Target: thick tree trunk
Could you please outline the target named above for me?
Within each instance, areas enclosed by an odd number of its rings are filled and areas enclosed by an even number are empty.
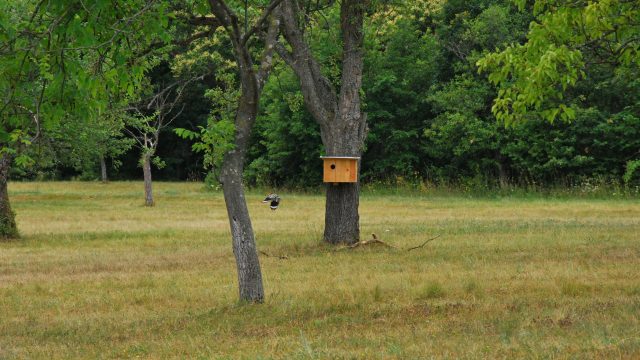
[[[12,210],[10,205],[7,186],[10,167],[12,159],[9,155],[3,154],[0,158],[0,240],[6,239],[17,238],[19,237],[15,220],[15,215]]]
[[[359,184],[344,183],[340,183],[336,185],[331,184],[327,185],[326,197],[325,220],[324,240],[332,244],[338,244],[342,243],[351,244],[357,242],[359,238],[359,214],[358,210],[359,204]]]
[[[362,87],[363,57],[363,27],[364,13],[369,4],[369,0],[342,0],[341,5],[341,26],[343,42],[342,61],[342,70],[339,93],[337,93],[332,84],[322,73],[319,62],[315,59],[310,48],[304,38],[304,31],[297,19],[301,18],[300,9],[294,0],[284,0],[282,12],[283,35],[291,47],[291,51],[280,45],[275,48],[286,63],[292,68],[298,77],[306,106],[320,126],[322,139],[327,156],[361,156],[366,134],[366,116],[361,110],[360,92]],[[359,184],[342,184],[327,186],[324,241],[334,244],[342,243],[351,244],[359,241]]]
[[[326,190],[325,220],[324,241],[333,244],[352,244],[358,242],[360,237],[359,218],[359,193],[360,187],[359,183],[348,183],[328,184]],[[335,120],[342,126],[324,130],[323,141],[329,156],[348,156],[361,157],[366,131],[366,124],[365,115],[361,113],[359,107],[355,107],[351,111],[346,107],[342,107],[341,118]],[[359,179],[360,165],[359,161],[357,178]]]
[[[323,135],[323,141],[329,155],[338,156],[361,156],[363,151],[367,128],[366,123],[366,116],[361,110],[360,91],[362,87],[363,57],[363,21],[366,1],[358,0],[344,0],[341,5],[341,25],[343,40],[343,59],[340,92],[338,98],[338,112],[334,121],[329,124],[328,129],[331,135]],[[324,241],[334,244],[342,243],[353,244],[359,240],[359,184],[342,183],[337,186],[327,186]]]
[[[150,206],[148,207],[154,206],[154,202],[152,190],[152,184],[151,161],[151,154],[145,154],[142,161],[144,180],[145,202],[145,206]]]
[[[108,183],[107,170],[106,162],[104,156],[101,155],[100,157],[101,175],[101,179],[103,183]]]

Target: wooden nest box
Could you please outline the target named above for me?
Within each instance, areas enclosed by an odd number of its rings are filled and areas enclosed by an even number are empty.
[[[324,163],[323,182],[328,183],[333,183],[337,185],[337,183],[356,183],[358,180],[358,163],[359,157],[335,156],[323,156],[322,158]]]

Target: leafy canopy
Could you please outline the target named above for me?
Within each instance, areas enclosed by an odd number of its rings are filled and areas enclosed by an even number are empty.
[[[526,43],[507,46],[505,50],[488,54],[477,62],[480,71],[489,72],[489,80],[499,88],[492,110],[497,119],[509,124],[524,120],[529,112],[539,112],[542,117],[551,122],[558,118],[568,121],[576,117],[575,106],[568,105],[565,96],[568,89],[576,85],[577,81],[588,76],[591,68],[598,64],[607,64],[615,68],[640,65],[640,5],[637,1],[623,0],[583,1],[568,1],[536,0],[532,7],[537,19],[530,24]],[[527,5],[526,0],[516,0],[517,5],[523,10]]]

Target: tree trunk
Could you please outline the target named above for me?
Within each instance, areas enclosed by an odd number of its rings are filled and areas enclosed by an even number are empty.
[[[143,169],[144,179],[145,201],[145,206],[150,206],[148,207],[154,206],[154,202],[152,190],[152,185],[151,162],[151,154],[143,154]]]
[[[331,244],[352,244],[358,242],[360,237],[359,218],[359,193],[360,187],[359,183],[348,183],[328,184],[326,188],[325,221],[324,240]],[[360,112],[359,106],[351,108],[343,106],[340,113],[334,123],[342,125],[323,130],[323,142],[329,156],[347,156],[360,157],[362,153],[366,131],[366,116]],[[358,182],[360,177],[360,161],[358,161]]]
[[[0,157],[0,240],[7,239],[18,238],[19,236],[15,220],[15,215],[11,208],[9,200],[7,183],[8,185],[8,177],[12,159],[10,155],[4,154]]]
[[[107,172],[107,168],[105,159],[103,155],[100,156],[101,175],[101,179],[103,183],[107,183],[108,181]]]
[[[237,159],[230,159],[238,155],[229,155],[223,166],[221,178],[225,202],[229,220],[232,239],[232,247],[236,262],[240,301],[259,303],[264,302],[264,292],[261,271],[255,239],[243,189],[241,172],[234,168],[232,164],[237,163]]]
[[[359,184],[344,183],[340,183],[336,185],[328,184],[326,194],[325,223],[324,240],[332,244],[338,244],[342,243],[349,244],[353,244],[359,240],[359,215],[358,211],[359,203]]]
[[[222,185],[229,220],[232,239],[232,246],[236,261],[240,300],[253,303],[261,303],[265,300],[260,266],[254,234],[245,198],[242,180],[245,158],[249,143],[252,130],[258,111],[259,97],[264,83],[272,67],[272,58],[273,44],[277,39],[279,22],[275,20],[269,22],[265,44],[259,68],[255,72],[253,61],[246,41],[249,34],[242,34],[238,24],[237,17],[223,1],[209,0],[210,7],[216,19],[224,25],[232,43],[241,81],[241,95],[239,99],[234,122],[235,128],[234,149],[225,154],[219,179]],[[272,0],[262,14],[258,23],[251,29],[257,29],[263,25],[269,14],[278,4],[280,0]]]
[[[498,175],[500,187],[501,189],[505,189],[507,188],[509,184],[508,175],[505,169],[504,162],[504,158],[499,152],[496,156],[496,162],[498,171]]]
[[[364,14],[369,4],[369,0],[342,0],[341,5],[341,26],[343,43],[342,58],[342,70],[339,93],[336,92],[331,82],[322,73],[319,62],[315,59],[310,48],[305,40],[304,31],[297,19],[301,18],[300,9],[294,0],[284,0],[282,11],[283,35],[291,47],[291,51],[280,45],[276,49],[285,62],[292,67],[300,82],[302,92],[306,106],[320,126],[322,139],[327,156],[361,156],[366,135],[366,115],[361,110],[360,92],[362,87],[363,57],[363,26]],[[327,186],[324,240],[332,244],[344,243],[353,244],[359,240],[359,184],[342,183]]]
[[[240,300],[255,303],[262,303],[264,299],[264,292],[261,271],[255,239],[243,189],[242,178],[245,156],[253,123],[257,112],[257,102],[246,94],[242,95],[236,117],[235,148],[225,155],[221,171],[220,180],[222,184],[225,202],[229,220],[232,239],[232,247],[236,261],[238,278]],[[246,86],[242,91],[248,91]]]

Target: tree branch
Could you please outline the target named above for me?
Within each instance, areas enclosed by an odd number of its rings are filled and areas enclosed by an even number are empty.
[[[273,57],[274,47],[277,41],[279,30],[280,21],[279,16],[274,16],[271,20],[267,31],[263,53],[260,62],[260,67],[257,74],[258,89],[261,90],[273,67]]]
[[[322,73],[318,62],[313,55],[310,48],[306,43],[303,36],[303,29],[300,28],[296,20],[299,14],[299,10],[294,0],[284,0],[281,6],[282,16],[281,15],[283,34],[292,49],[290,53],[283,51],[285,47],[276,45],[276,50],[293,69],[300,81],[301,86],[301,90],[305,99],[305,104],[318,123],[322,126],[327,126],[334,118],[338,111],[337,94],[332,84]]]
[[[256,22],[241,38],[240,44],[244,46],[253,34],[255,34],[264,24],[267,20],[271,14],[282,1],[283,0],[272,0],[270,4],[264,9],[260,17]]]

